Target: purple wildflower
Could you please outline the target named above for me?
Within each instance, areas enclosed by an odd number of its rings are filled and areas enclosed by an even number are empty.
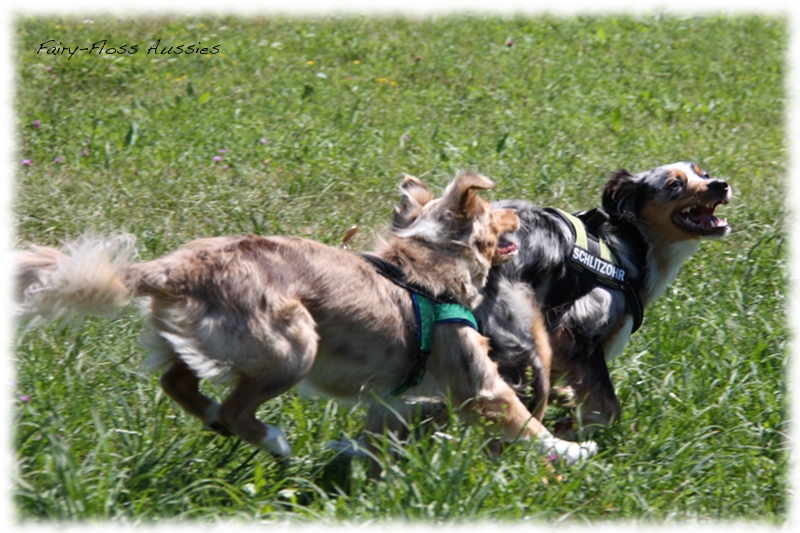
[[[88,149],[84,149],[83,151],[82,149],[81,156],[84,157],[88,157],[89,153],[89,151]]]
[[[63,159],[60,157],[56,157],[53,162],[57,164],[63,163]]]
[[[222,156],[215,156],[213,159],[214,162],[219,162],[223,160]]]
[[[220,151],[219,149],[219,153],[223,154],[227,153],[227,150],[225,149],[221,149]]]
[[[24,395],[20,397],[20,400],[24,402],[28,402],[30,400],[30,396],[28,395]]]
[[[29,166],[32,164],[32,160],[28,159],[25,159],[20,163],[24,166]]]
[[[33,121],[32,126],[37,129],[39,129],[41,126],[40,120],[37,119]]]

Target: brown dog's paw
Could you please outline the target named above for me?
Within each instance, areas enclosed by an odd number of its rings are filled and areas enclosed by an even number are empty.
[[[594,441],[574,442],[561,439],[550,434],[545,430],[539,436],[536,444],[539,452],[548,456],[548,460],[554,464],[562,460],[566,466],[570,466],[594,456],[598,453],[598,446]]]

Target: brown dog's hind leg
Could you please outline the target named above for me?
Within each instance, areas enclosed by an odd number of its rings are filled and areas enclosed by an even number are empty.
[[[224,400],[217,413],[219,422],[245,441],[268,453],[278,457],[287,457],[291,455],[291,448],[282,430],[276,427],[265,424],[258,420],[255,415],[260,405],[267,401],[287,391],[295,384],[294,380],[281,383],[266,377],[260,378],[242,378],[229,396]]]
[[[306,376],[314,363],[318,345],[316,325],[310,313],[297,300],[286,300],[277,304],[274,298],[272,308],[264,311],[251,322],[251,336],[248,340],[249,357],[241,357],[246,363],[240,363],[238,369],[233,370],[238,374],[238,382],[233,390],[222,403],[217,414],[219,422],[245,441],[268,453],[278,457],[287,457],[291,455],[291,448],[283,432],[279,428],[262,423],[256,417],[256,412],[261,404],[286,392]]]
[[[164,373],[160,379],[160,385],[165,392],[188,413],[204,421],[205,425],[225,437],[233,434],[217,420],[217,412],[220,405],[200,392],[199,387],[199,379],[181,360],[176,360]]]

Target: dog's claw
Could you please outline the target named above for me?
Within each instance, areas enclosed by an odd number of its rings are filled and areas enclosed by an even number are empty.
[[[567,466],[571,466],[580,461],[591,457],[597,454],[598,449],[597,445],[594,441],[574,442],[563,440],[553,436],[546,431],[539,439],[537,443],[537,447],[540,453],[548,455],[553,463],[562,458]]]

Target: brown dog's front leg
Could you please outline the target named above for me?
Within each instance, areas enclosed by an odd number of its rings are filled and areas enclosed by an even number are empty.
[[[498,426],[503,440],[509,442],[517,440],[530,441],[534,443],[538,452],[547,455],[555,454],[569,465],[596,454],[597,448],[594,442],[580,443],[568,442],[551,435],[537,418],[532,415],[511,387],[500,377],[497,365],[488,357],[488,341],[474,330],[462,327],[458,332],[462,341],[460,353],[455,353],[451,350],[446,360],[455,357],[463,358],[459,364],[449,364],[451,370],[449,374],[451,396],[456,405],[462,405],[461,414],[467,418],[473,418],[477,416]],[[467,370],[467,375],[455,371],[458,367]]]
[[[537,451],[554,459],[562,458],[567,465],[571,465],[583,459],[593,456],[597,453],[597,445],[591,441],[577,443],[564,440],[554,436],[528,411],[519,399],[513,389],[497,376],[497,381],[486,383],[474,402],[475,410],[482,418],[499,424],[503,440],[510,442],[515,440],[530,441],[535,444]]]

